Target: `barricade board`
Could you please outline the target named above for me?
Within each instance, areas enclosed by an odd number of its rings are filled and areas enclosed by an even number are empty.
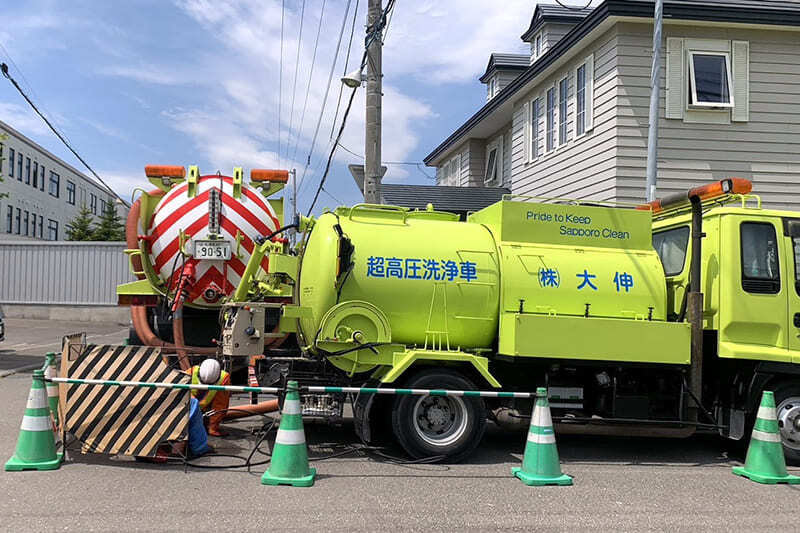
[[[64,428],[83,443],[83,452],[154,457],[160,444],[168,441],[183,440],[187,435],[190,392],[186,390],[134,387],[61,384],[64,416]],[[62,376],[69,378],[152,382],[189,383],[190,379],[186,374],[172,369],[163,362],[159,348],[138,346],[74,345],[68,346],[67,357],[62,359]]]

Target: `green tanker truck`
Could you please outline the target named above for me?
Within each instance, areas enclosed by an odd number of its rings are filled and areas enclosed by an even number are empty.
[[[268,386],[294,379],[305,385],[378,386],[430,389],[533,391],[539,386],[548,386],[557,432],[678,437],[709,430],[735,440],[746,438],[763,389],[775,390],[783,446],[789,461],[800,461],[800,271],[796,265],[800,220],[794,213],[762,209],[746,181],[730,179],[642,207],[509,197],[460,221],[451,213],[377,205],[346,206],[293,224],[300,241],[294,248],[276,240],[289,226],[258,238],[236,292],[222,304],[221,357],[234,361],[255,356],[259,384]],[[392,436],[413,457],[437,456],[456,461],[465,458],[479,445],[489,419],[502,426],[526,427],[532,406],[528,401],[503,398],[313,394],[303,396],[304,415],[337,418],[351,401],[357,434],[368,443]]]

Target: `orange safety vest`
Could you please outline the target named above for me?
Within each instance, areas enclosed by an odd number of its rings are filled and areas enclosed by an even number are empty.
[[[206,411],[211,405],[217,391],[213,390],[206,390],[192,389],[191,392],[192,396],[198,399],[201,411]],[[201,384],[199,376],[199,365],[196,365],[191,368],[191,384]],[[221,369],[219,380],[214,385],[225,385],[229,384],[229,373]]]

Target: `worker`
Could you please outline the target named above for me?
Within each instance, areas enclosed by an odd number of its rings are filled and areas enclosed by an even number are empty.
[[[230,391],[202,390],[192,389],[191,393],[199,402],[199,407],[203,413],[212,412],[208,422],[208,435],[222,437],[226,435],[219,427],[229,406]],[[192,384],[217,385],[225,386],[230,385],[230,374],[222,369],[218,360],[208,358],[199,365],[195,365],[189,370]]]

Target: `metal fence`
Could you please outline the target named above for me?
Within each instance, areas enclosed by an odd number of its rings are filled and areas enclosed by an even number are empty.
[[[134,280],[129,270],[127,258],[123,252],[126,247],[124,242],[33,242],[9,241],[0,243],[0,304],[55,305],[116,305],[116,290],[116,285]]]

